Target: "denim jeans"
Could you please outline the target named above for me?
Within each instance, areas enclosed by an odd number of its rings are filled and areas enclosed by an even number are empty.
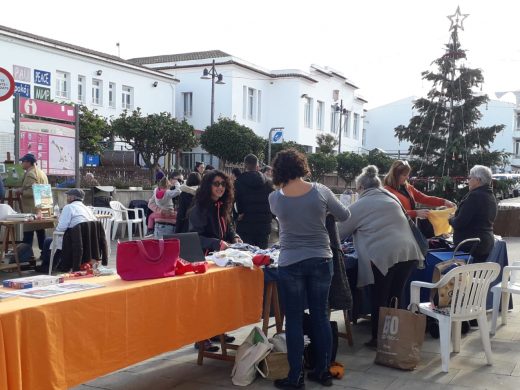
[[[288,378],[291,383],[298,383],[299,379],[303,374],[303,352],[304,348],[303,327],[303,315],[306,301],[310,312],[311,326],[314,338],[312,342],[316,353],[316,360],[315,373],[320,374],[328,370],[330,363],[332,340],[331,330],[328,315],[328,297],[333,271],[332,258],[310,258],[285,267],[279,267],[278,271],[279,275],[278,285],[281,293],[282,302],[285,309],[286,323],[286,338],[288,354],[288,360],[290,368]]]
[[[36,232],[38,242],[38,246],[40,250],[43,250],[44,241],[46,237],[44,228],[39,230],[31,231],[27,231],[23,233],[23,242],[31,246],[32,248],[33,243],[34,233]]]

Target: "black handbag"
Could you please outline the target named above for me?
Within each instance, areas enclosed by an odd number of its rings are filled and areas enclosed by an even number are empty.
[[[404,208],[398,199],[393,197],[391,194],[383,190],[380,190],[385,194],[391,198],[398,203],[408,221],[410,228],[415,239],[423,256],[425,256],[429,248],[428,241],[421,232],[417,226],[409,216]]]

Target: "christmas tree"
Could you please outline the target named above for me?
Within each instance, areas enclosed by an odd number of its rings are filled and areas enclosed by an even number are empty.
[[[484,80],[481,69],[472,69],[465,66],[466,52],[461,47],[458,34],[459,30],[463,30],[463,21],[469,15],[460,13],[459,6],[454,14],[447,17],[451,21],[449,42],[446,46],[446,52],[432,63],[438,68],[434,71],[426,71],[422,73],[422,78],[433,84],[426,98],[420,98],[413,103],[419,114],[411,118],[408,126],[401,125],[395,128],[396,136],[401,140],[408,140],[411,144],[409,151],[414,160],[413,164],[417,169],[416,173],[420,176],[466,176],[473,165],[478,164],[489,166],[500,165],[505,154],[503,151],[490,151],[489,147],[493,142],[497,133],[503,130],[504,125],[497,125],[489,127],[476,127],[482,116],[479,108],[488,102],[488,97],[480,92]]]

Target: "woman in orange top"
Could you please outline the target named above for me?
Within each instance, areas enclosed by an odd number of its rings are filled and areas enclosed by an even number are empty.
[[[445,206],[449,208],[455,207],[455,204],[448,200],[441,198],[426,195],[413,187],[413,186],[407,182],[411,171],[411,168],[407,161],[395,160],[384,180],[385,189],[386,189],[397,197],[410,217],[411,219],[420,218],[427,218],[430,210],[424,209],[416,210],[416,203],[434,207]]]

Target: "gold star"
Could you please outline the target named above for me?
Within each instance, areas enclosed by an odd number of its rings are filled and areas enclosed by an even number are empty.
[[[451,23],[450,27],[450,31],[455,28],[459,28],[464,31],[463,25],[463,21],[470,15],[468,14],[461,14],[460,10],[460,6],[458,6],[456,11],[453,15],[447,16]]]

